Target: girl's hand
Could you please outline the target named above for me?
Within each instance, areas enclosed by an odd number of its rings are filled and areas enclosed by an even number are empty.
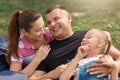
[[[83,46],[81,46],[78,48],[77,55],[79,58],[83,58],[87,56],[87,54],[90,49],[91,48],[87,45]]]

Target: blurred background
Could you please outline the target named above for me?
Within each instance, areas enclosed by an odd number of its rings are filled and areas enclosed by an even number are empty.
[[[47,8],[53,5],[63,5],[67,7],[73,16],[73,18],[72,27],[74,31],[79,30],[87,30],[93,28],[98,28],[100,29],[109,31],[111,35],[113,45],[119,49],[120,51],[120,0],[0,0],[0,36],[4,34],[7,34],[7,29],[10,19],[10,18],[12,14],[15,10],[21,10],[31,8],[36,9],[40,12],[41,12],[45,21],[45,12]],[[46,21],[45,24],[47,27]]]

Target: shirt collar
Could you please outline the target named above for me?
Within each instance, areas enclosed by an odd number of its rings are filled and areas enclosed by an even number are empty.
[[[32,44],[27,41],[24,35],[21,35],[20,39],[24,44],[24,46],[28,49],[32,49],[30,48],[35,49],[35,48]]]

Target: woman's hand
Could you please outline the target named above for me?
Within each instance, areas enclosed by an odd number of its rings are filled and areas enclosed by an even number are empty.
[[[51,49],[49,45],[41,45],[36,53],[35,57],[40,58],[38,59],[44,60],[47,56],[49,52]]]

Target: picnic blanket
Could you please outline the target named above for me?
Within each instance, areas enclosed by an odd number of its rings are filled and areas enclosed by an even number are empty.
[[[6,52],[5,54],[7,47],[8,43],[7,39],[7,35],[4,35],[0,37],[0,80],[28,80],[28,76],[25,74],[19,72],[9,71],[9,65],[6,61]]]

